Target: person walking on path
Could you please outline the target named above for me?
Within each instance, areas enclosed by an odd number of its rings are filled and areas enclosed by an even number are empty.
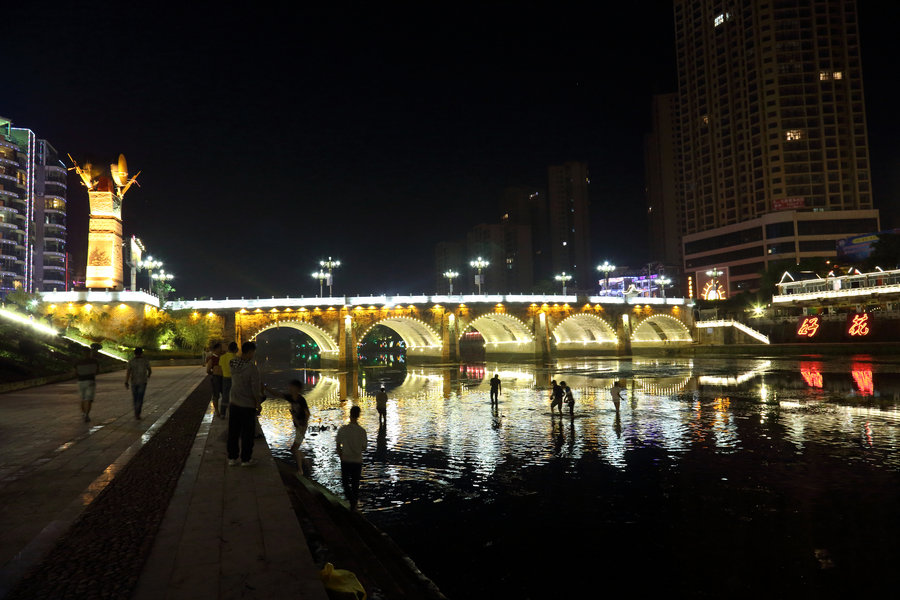
[[[622,398],[622,394],[626,392],[626,384],[624,380],[616,380],[612,388],[610,388],[610,393],[611,399],[615,407],[616,413],[619,414],[620,410],[620,402]]]
[[[367,445],[367,439],[366,430],[357,423],[360,415],[360,406],[353,406],[350,411],[350,422],[339,428],[336,438],[336,449],[341,461],[341,471],[342,483],[346,497],[350,504],[351,510],[356,511],[358,505],[359,487],[362,469],[363,453]]]
[[[560,385],[564,390],[564,403],[568,405],[570,417],[574,417],[574,410],[575,400],[574,395],[571,389],[565,382],[561,382]]]
[[[223,354],[223,350],[221,342],[216,342],[212,347],[212,352],[208,355],[206,363],[206,370],[211,379],[212,389],[212,402],[214,410],[220,417],[218,405],[222,393],[223,379],[223,375],[222,368],[220,364],[220,358]]]
[[[551,414],[552,416],[554,407],[559,407],[559,414],[562,415],[563,407],[564,389],[554,380],[550,382],[552,386],[551,397]]]
[[[95,356],[93,348],[89,347],[85,347],[83,353],[83,357],[74,364],[78,383],[78,387],[81,400],[81,408],[84,422],[90,422],[90,413],[95,396],[96,386],[96,376],[99,372],[99,363]]]
[[[258,368],[253,362],[257,346],[252,342],[245,342],[241,349],[241,356],[231,360],[232,385],[229,412],[227,446],[228,466],[236,466],[240,457],[240,466],[251,466],[256,464],[252,457],[257,409],[261,407],[263,395]]]
[[[499,404],[499,396],[501,392],[501,381],[499,377],[499,374],[495,373],[494,377],[490,381],[490,399],[492,405]]]
[[[290,411],[295,432],[295,437],[290,449],[298,465],[298,475],[302,475],[304,471],[303,464],[303,454],[299,449],[305,437],[311,414],[306,399],[302,395],[303,383],[295,379],[289,382],[287,392],[280,392],[263,385],[264,393],[270,397],[279,397],[290,402]]]
[[[148,380],[152,373],[152,370],[148,359],[143,356],[143,350],[140,346],[134,349],[134,357],[129,361],[126,373],[125,386],[127,390],[130,384],[132,395],[135,419],[140,421],[145,392]]]
[[[219,417],[224,419],[227,415],[228,408],[230,400],[230,392],[232,385],[230,361],[238,356],[238,345],[233,341],[228,344],[227,350],[219,359],[219,364],[222,371],[222,393],[218,408]]]
[[[381,386],[379,391],[375,397],[376,404],[379,420],[379,427],[386,426],[387,418],[386,420],[387,402],[388,398],[384,386]]]

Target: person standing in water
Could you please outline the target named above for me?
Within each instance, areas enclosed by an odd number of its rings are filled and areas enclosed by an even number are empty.
[[[562,387],[554,380],[550,382],[552,386],[551,397],[551,414],[553,414],[554,407],[558,407],[560,415],[562,416],[564,392]]]
[[[569,411],[570,416],[574,416],[574,410],[575,400],[574,395],[570,387],[564,382],[560,384],[564,389],[564,403],[568,405]]]
[[[375,397],[376,405],[379,421],[379,427],[386,426],[387,419],[386,418],[387,402],[388,398],[384,386],[381,386],[379,391]]]
[[[610,390],[611,399],[615,407],[616,413],[618,414],[620,410],[620,402],[622,398],[622,394],[626,392],[626,384],[624,380],[616,380],[613,386]]]
[[[499,396],[501,392],[501,381],[498,374],[495,373],[494,377],[490,381],[490,395],[491,405],[499,404]]]
[[[298,466],[298,475],[302,475],[304,470],[303,465],[303,454],[299,449],[305,438],[311,414],[306,400],[302,393],[303,385],[301,381],[294,379],[289,382],[287,392],[281,392],[270,389],[264,383],[263,388],[265,396],[281,398],[289,402],[292,420],[295,431],[295,437],[289,450],[295,458]]]

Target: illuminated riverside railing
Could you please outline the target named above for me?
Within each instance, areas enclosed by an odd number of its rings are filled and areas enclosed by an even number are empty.
[[[891,270],[824,278],[818,277],[810,279],[794,280],[790,273],[785,273],[781,282],[777,286],[780,293],[773,296],[772,302],[778,304],[807,301],[848,298],[857,298],[876,295],[900,294],[900,270]]]
[[[695,326],[699,329],[704,328],[717,328],[732,327],[765,344],[769,344],[770,340],[767,336],[737,321],[731,320],[712,320],[708,321],[699,321],[695,322]]]

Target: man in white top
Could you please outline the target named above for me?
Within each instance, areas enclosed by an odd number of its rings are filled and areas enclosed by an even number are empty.
[[[350,422],[339,428],[336,438],[336,449],[341,461],[341,467],[342,483],[345,494],[350,504],[351,510],[357,510],[358,497],[363,457],[367,444],[367,435],[365,429],[358,424],[358,419],[360,415],[360,410],[359,406],[353,406],[350,411]]]

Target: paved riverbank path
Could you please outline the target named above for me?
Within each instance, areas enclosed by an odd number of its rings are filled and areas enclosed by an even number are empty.
[[[206,376],[200,366],[155,367],[144,401],[143,420],[134,420],[130,390],[124,388],[125,371],[99,375],[97,381],[97,393],[89,423],[82,422],[75,380],[0,395],[0,503],[4,508],[0,515],[0,597],[4,596],[28,569],[39,563],[74,521],[128,462]]]

